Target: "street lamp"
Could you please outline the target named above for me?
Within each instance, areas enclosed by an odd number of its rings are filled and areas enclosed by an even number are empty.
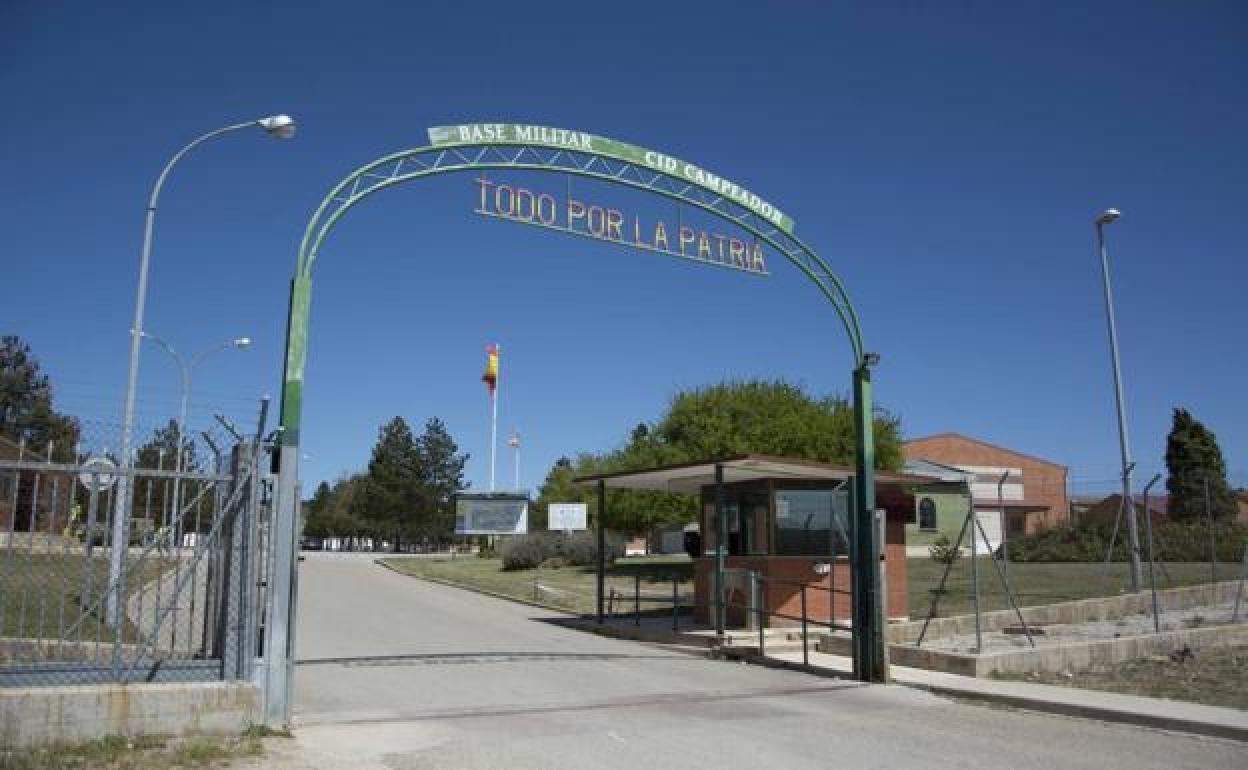
[[[1106,246],[1104,234],[1104,227],[1117,221],[1121,215],[1117,209],[1109,208],[1095,219],[1097,240],[1102,270],[1106,315],[1111,352],[1120,445],[1122,490],[1121,495],[1121,505],[1125,507],[1128,525],[1131,589],[1133,593],[1140,590],[1142,578],[1139,548],[1139,538],[1136,514],[1130,493],[1130,475],[1134,464],[1131,459],[1127,430],[1119,353]]]
[[[122,467],[115,501],[109,576],[108,615],[113,628],[121,628],[121,608],[123,551],[128,538],[130,470],[132,466],[131,448],[141,339],[142,335],[154,222],[160,193],[167,176],[179,160],[194,147],[212,138],[241,129],[257,127],[280,139],[287,139],[293,136],[296,124],[289,115],[278,114],[215,129],[194,139],[174,154],[161,171],[152,189],[146,210],[144,236],[140,262],[133,323],[131,329],[127,384],[121,429],[120,452]]]
[[[251,344],[250,338],[242,337],[227,341],[207,349],[194,356],[189,362],[184,360],[171,345],[161,338],[144,331],[137,333],[137,338],[146,338],[157,344],[172,357],[179,370],[181,378],[181,400],[177,431],[174,486],[173,487],[174,531],[180,534],[180,487],[181,473],[184,469],[184,441],[193,371],[200,364],[211,354],[232,348],[240,350],[246,350]]]

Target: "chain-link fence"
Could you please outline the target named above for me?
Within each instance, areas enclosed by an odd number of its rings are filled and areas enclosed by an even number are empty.
[[[260,638],[257,593],[263,580],[261,515],[265,497],[261,443],[232,434],[229,427],[184,437],[173,426],[153,431],[136,429],[129,463],[119,457],[121,427],[104,422],[78,421],[72,446],[0,438],[0,686],[239,678],[245,674]]]

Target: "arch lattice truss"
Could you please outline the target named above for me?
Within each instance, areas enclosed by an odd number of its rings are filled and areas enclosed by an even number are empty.
[[[296,277],[309,281],[322,243],[333,226],[353,206],[373,193],[394,185],[438,174],[483,170],[515,170],[559,173],[583,177],[654,193],[704,211],[747,231],[788,259],[812,281],[833,306],[849,338],[855,366],[859,364],[865,351],[858,319],[845,290],[826,262],[792,233],[729,196],[719,194],[674,173],[667,173],[649,166],[592,152],[504,141],[418,147],[386,156],[350,173],[324,198],[305,231],[299,253]]]

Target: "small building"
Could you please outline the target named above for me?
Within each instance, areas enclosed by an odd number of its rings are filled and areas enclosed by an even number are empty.
[[[59,536],[68,523],[75,490],[75,478],[63,472],[41,472],[27,470],[0,473],[0,533],[6,537],[9,532],[27,532],[32,531]],[[50,463],[56,458],[49,458],[47,454],[22,445],[6,436],[0,436],[0,460],[17,462]]]
[[[1067,468],[1059,464],[956,433],[945,433],[903,442],[906,472],[934,476],[938,482],[924,490],[916,491],[913,510],[906,525],[907,541],[912,547],[928,545],[942,535],[955,540],[966,518],[968,489],[981,532],[980,547],[996,550],[1005,538],[1038,532],[1069,521],[1070,505],[1067,493]]]
[[[849,482],[855,469],[792,458],[744,455],[721,459],[582,477],[577,483],[603,482],[606,488],[656,491],[692,495],[701,499],[698,531],[702,534],[698,557],[694,557],[695,619],[709,624],[713,608],[716,543],[717,466],[721,471],[726,537],[726,571],[727,626],[751,626],[749,573],[762,577],[762,600],[774,626],[800,623],[802,586],[806,587],[807,618],[844,621],[851,617],[849,546],[850,528]],[[877,471],[877,508],[885,511],[882,555],[888,618],[908,618],[905,542],[905,527],[914,504],[908,490],[936,480],[927,477]]]

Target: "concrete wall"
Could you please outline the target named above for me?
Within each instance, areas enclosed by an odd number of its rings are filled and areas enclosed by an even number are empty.
[[[241,682],[198,682],[191,683],[19,688],[0,688],[0,748],[24,748],[51,743],[78,743],[115,735],[130,737],[145,735],[237,735],[261,719],[258,690],[253,684]]]

